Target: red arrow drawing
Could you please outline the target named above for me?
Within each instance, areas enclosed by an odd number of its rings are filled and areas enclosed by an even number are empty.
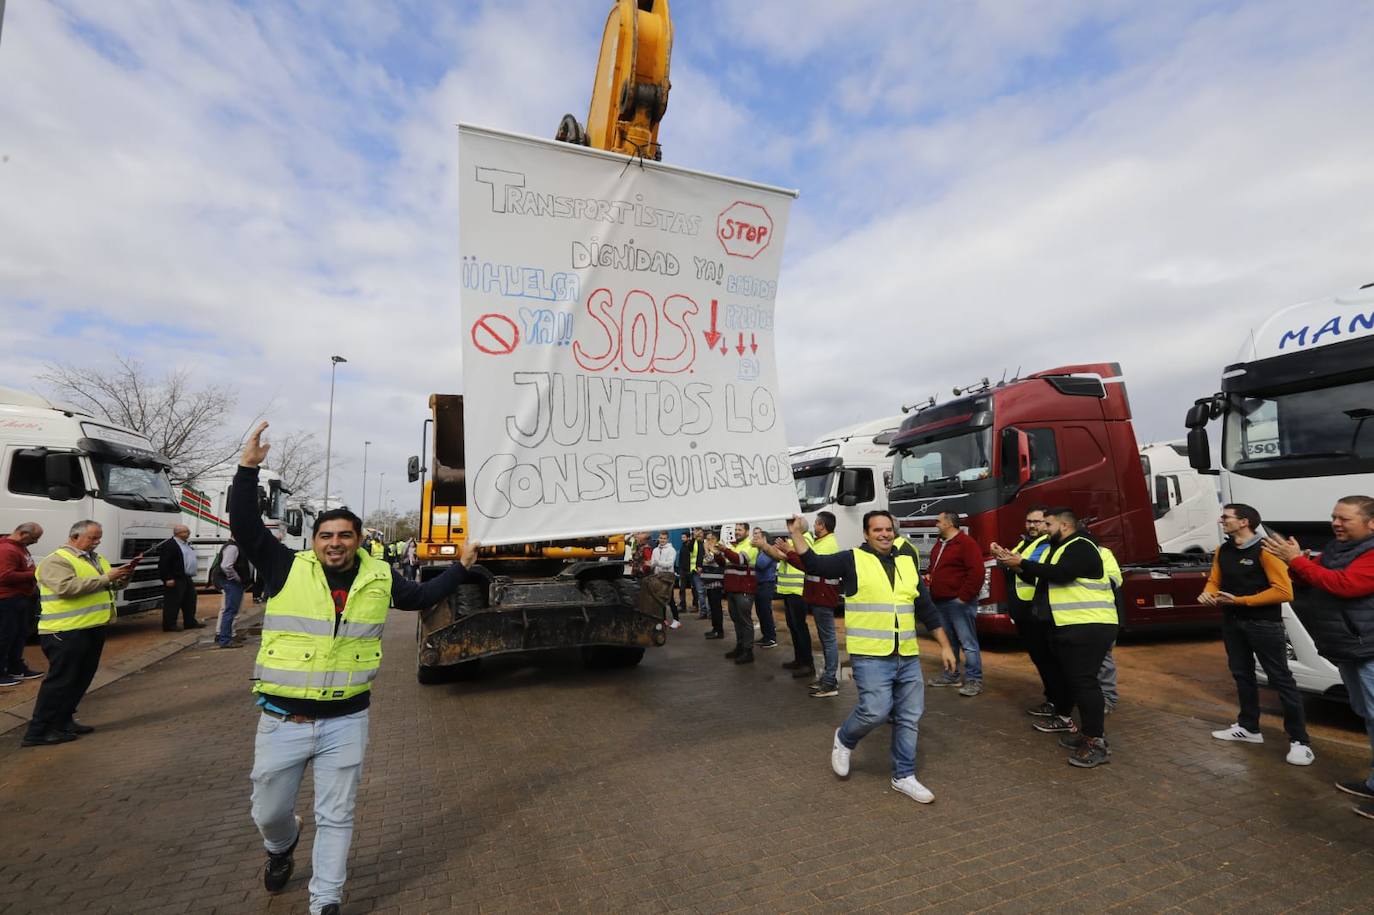
[[[755,338],[755,334],[751,333],[750,342],[750,348],[752,353],[757,353],[758,345]]]
[[[738,343],[736,349],[738,354],[742,355],[745,349],[745,345],[743,339],[743,334],[741,331],[738,336]]]
[[[722,343],[720,350],[721,354],[724,355],[728,354],[728,347],[726,344]]]
[[[711,305],[711,325],[709,331],[703,331],[703,335],[707,343],[709,349],[714,349],[722,336],[717,331],[717,323],[718,301],[712,298]]]

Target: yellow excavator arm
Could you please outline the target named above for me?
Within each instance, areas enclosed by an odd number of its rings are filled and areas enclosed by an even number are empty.
[[[564,115],[555,139],[590,147],[661,160],[661,149],[657,141],[658,127],[668,105],[672,27],[668,0],[615,0],[604,28],[586,128],[572,114]]]

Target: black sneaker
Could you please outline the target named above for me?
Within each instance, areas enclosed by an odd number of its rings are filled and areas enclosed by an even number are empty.
[[[1026,710],[1026,714],[1035,717],[1051,717],[1055,714],[1053,703],[1047,701],[1032,708]]]
[[[1091,768],[1104,764],[1110,763],[1110,750],[1105,738],[1089,738],[1085,737],[1079,747],[1069,758],[1068,763],[1073,766],[1083,768]]]
[[[45,671],[36,671],[26,667],[19,671],[10,673],[9,676],[22,680],[37,679],[45,676]]]
[[[59,744],[73,741],[77,739],[76,734],[55,730],[51,730],[39,735],[25,735],[21,741],[21,747],[46,746]]]
[[[1342,792],[1358,797],[1369,800],[1374,800],[1374,791],[1369,788],[1366,782],[1362,781],[1335,782],[1335,787]]]
[[[717,630],[711,630],[704,634],[704,638],[710,640],[715,640],[724,638],[724,632]]]
[[[1374,820],[1374,802],[1363,802],[1353,806],[1352,811],[1358,815],[1366,818]]]
[[[814,678],[815,674],[815,668],[810,666],[796,668],[791,675],[793,679]]]
[[[811,698],[829,698],[838,696],[838,689],[837,684],[829,684],[821,683],[811,689],[810,694]]]
[[[804,662],[793,660],[781,664],[781,667],[786,670],[794,671],[804,666],[806,666]]]
[[[737,664],[745,664],[754,663],[755,657],[752,651],[740,653],[733,661]]]
[[[93,726],[87,725],[80,722],[73,718],[64,726],[60,729],[64,732],[80,736],[94,733],[95,729]]]
[[[1041,721],[1034,722],[1032,726],[1037,730],[1044,733],[1076,733],[1078,729],[1072,718],[1055,715]]]
[[[340,915],[341,909],[339,903],[332,903],[322,907],[320,915]]]
[[[296,815],[297,835],[288,849],[280,854],[268,852],[268,858],[263,875],[264,886],[267,891],[273,893],[281,891],[289,880],[294,868],[293,854],[299,842],[302,829],[302,818]]]
[[[738,647],[724,653],[724,658],[733,660],[740,657],[743,652]]]
[[[765,639],[756,643],[756,647],[763,649],[770,649],[778,647],[778,642],[774,639]]]

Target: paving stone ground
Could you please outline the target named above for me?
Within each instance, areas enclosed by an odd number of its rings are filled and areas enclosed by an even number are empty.
[[[1374,894],[1374,822],[1354,816],[1330,783],[1366,772],[1367,749],[1319,742],[1316,766],[1288,767],[1278,732],[1262,747],[1219,744],[1207,735],[1211,723],[1129,701],[1109,720],[1114,763],[1088,772],[1069,767],[1053,736],[1033,732],[1021,708],[1035,697],[1029,676],[989,659],[988,689],[976,700],[929,689],[919,744],[919,776],[938,796],[934,805],[919,806],[888,788],[887,728],[875,732],[855,751],[851,778],[840,782],[827,767],[832,731],[854,703],[852,683],[834,700],[814,700],[779,667],[786,650],[762,651],[752,667],[728,664],[694,619],[632,671],[588,673],[570,654],[491,664],[480,682],[421,688],[413,677],[414,616],[394,612],[387,628],[385,663],[377,684],[344,911],[348,913],[504,912],[1089,912],[1369,912]],[[19,749],[17,731],[0,742],[0,793],[5,853],[0,858],[0,913],[303,913],[312,839],[308,777],[301,801],[307,824],[288,891],[271,898],[260,887],[263,851],[247,810],[255,711],[249,700],[252,648],[224,653],[189,648],[88,696],[80,715],[99,732],[60,747]]]

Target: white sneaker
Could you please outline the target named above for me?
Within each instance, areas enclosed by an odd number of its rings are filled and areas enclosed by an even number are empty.
[[[891,780],[891,788],[911,798],[919,803],[926,804],[933,802],[934,797],[933,793],[918,781],[913,775]]]
[[[1265,741],[1262,734],[1249,731],[1238,724],[1234,724],[1227,728],[1211,732],[1213,738],[1226,741],[1236,741],[1261,744]]]
[[[838,777],[845,778],[849,775],[851,750],[845,747],[839,739],[839,729],[836,729],[834,739],[831,758],[832,769]]]
[[[1285,760],[1290,764],[1301,766],[1311,765],[1315,761],[1315,756],[1310,746],[1294,741],[1290,741],[1290,748]]]
[[[669,623],[669,628],[675,630],[681,628],[681,621],[674,619]]]

